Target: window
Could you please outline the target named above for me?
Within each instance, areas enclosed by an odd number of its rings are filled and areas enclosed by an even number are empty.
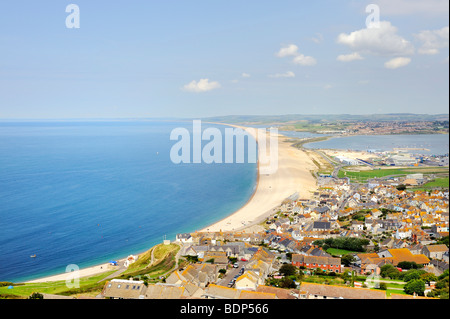
[[[121,284],[118,284],[117,289],[120,289],[121,288]]]
[[[126,285],[125,289],[129,289],[129,285]]]

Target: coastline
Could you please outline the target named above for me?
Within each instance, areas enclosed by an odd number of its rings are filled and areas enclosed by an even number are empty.
[[[314,169],[315,165],[307,155],[301,150],[294,148],[290,142],[287,141],[291,138],[279,134],[278,139],[278,170],[273,174],[260,176],[260,161],[258,152],[257,178],[255,191],[245,205],[227,217],[217,222],[198,231],[199,232],[234,231],[242,231],[251,230],[253,226],[261,222],[266,218],[276,212],[275,209],[287,198],[295,193],[299,193],[301,198],[309,198],[312,190],[316,188],[316,182],[310,171]],[[79,270],[78,274],[80,278],[101,274],[119,268],[111,266],[107,263],[88,267]],[[27,281],[24,283],[40,283],[56,281],[66,281],[69,277],[68,272]],[[245,127],[222,123],[209,123],[212,124],[218,124],[237,128],[248,129]],[[122,264],[125,259],[120,259],[117,263]],[[73,274],[70,274],[71,278],[73,278]]]
[[[295,193],[299,193],[299,196],[306,199],[311,197],[311,192],[316,186],[316,182],[310,171],[315,169],[315,165],[303,150],[295,149],[288,140],[291,138],[278,134],[278,170],[274,173],[269,175],[258,172],[258,179],[255,192],[246,204],[238,210],[229,216],[199,231],[200,232],[237,231],[247,231],[253,226],[261,222],[270,215],[276,213],[275,209],[286,199]],[[244,129],[244,127],[234,126]]]

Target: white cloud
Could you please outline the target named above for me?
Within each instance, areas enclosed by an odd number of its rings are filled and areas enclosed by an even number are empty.
[[[241,77],[242,76],[244,78],[249,78],[252,76],[250,74],[246,73],[242,73]]]
[[[381,13],[385,15],[410,15],[414,14],[439,15],[448,15],[449,9],[449,0],[368,0],[368,3],[373,3],[379,5],[381,10]]]
[[[385,67],[389,69],[395,69],[406,66],[407,65],[411,62],[411,58],[399,57],[390,60],[385,63]]]
[[[317,64],[317,60],[314,58],[310,56],[306,56],[302,54],[296,56],[293,61],[296,64],[304,66],[313,66]]]
[[[288,72],[280,74],[269,75],[269,77],[274,78],[293,78],[295,77],[295,73],[291,71],[288,71]]]
[[[195,80],[184,86],[183,89],[184,90],[188,92],[200,93],[210,91],[221,87],[220,83],[216,82],[210,82],[209,79],[201,79],[201,80],[197,82]]]
[[[418,34],[415,35],[416,39],[423,43],[422,47],[418,51],[419,55],[420,54],[434,55],[440,53],[439,49],[445,48],[449,46],[449,28],[448,26],[438,30],[428,30],[422,31]]]
[[[350,62],[356,60],[361,60],[365,59],[358,53],[356,52],[351,54],[345,55],[339,55],[337,58],[338,61],[345,62]]]
[[[414,53],[414,46],[408,41],[397,34],[398,29],[389,22],[387,21],[381,21],[379,28],[367,28],[355,31],[348,34],[343,33],[338,36],[337,42],[348,46],[355,52],[359,53],[386,56],[399,56],[410,55]]]
[[[316,64],[317,63],[316,59],[310,56],[306,56],[298,52],[299,49],[297,45],[291,44],[286,47],[282,48],[276,55],[276,56],[281,58],[288,57],[294,57],[293,62],[295,64],[305,66],[312,66]]]
[[[278,57],[282,58],[290,56],[294,56],[298,55],[298,48],[296,45],[292,44],[280,49],[280,51],[275,55]]]

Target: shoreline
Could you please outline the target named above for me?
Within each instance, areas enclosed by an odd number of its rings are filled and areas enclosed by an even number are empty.
[[[239,209],[221,220],[196,232],[240,231],[242,231],[250,229],[261,222],[266,218],[276,212],[276,208],[287,198],[295,193],[299,193],[301,198],[307,198],[311,195],[310,191],[316,187],[316,182],[310,171],[316,166],[302,150],[296,149],[289,140],[290,138],[278,133],[278,142],[279,164],[278,171],[273,174],[260,176],[260,152],[258,152],[257,167],[257,177],[255,190],[247,202]],[[80,269],[78,273],[80,278],[97,275],[114,270],[118,270],[119,267],[110,266],[108,262]],[[73,273],[63,273],[25,281],[24,283],[41,283],[57,281],[66,281],[69,277],[73,279]],[[216,124],[238,128],[246,130],[246,127],[222,123],[204,122],[211,124]],[[127,258],[117,259],[119,266]],[[253,136],[256,140],[259,148],[257,137]],[[138,255],[142,253],[132,255]]]
[[[217,222],[202,229],[198,232],[239,231],[244,231],[261,222],[266,218],[276,212],[276,208],[280,206],[285,199],[298,192],[301,198],[310,198],[310,191],[316,188],[316,182],[310,171],[315,169],[315,165],[309,157],[301,150],[293,147],[293,143],[288,141],[292,138],[278,134],[278,170],[272,174],[260,174],[258,164],[258,180],[254,194],[244,206],[230,215]],[[239,128],[246,129],[245,127],[230,125]]]

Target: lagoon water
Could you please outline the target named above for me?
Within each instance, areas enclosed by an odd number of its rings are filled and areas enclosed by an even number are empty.
[[[362,151],[372,150],[379,151],[393,151],[394,148],[417,148],[428,149],[426,150],[410,150],[408,153],[423,155],[445,155],[449,153],[449,134],[436,134],[434,135],[384,135],[362,136],[335,137],[325,141],[306,144],[305,147],[315,149],[336,149]]]
[[[170,140],[170,133],[174,128],[185,127],[192,131],[192,122],[124,122],[0,122],[0,281],[23,281],[64,272],[68,264],[75,264],[82,268],[139,253],[162,241],[164,235],[173,240],[177,233],[190,232],[203,228],[231,214],[245,204],[254,192],[257,178],[257,164],[174,164],[170,159],[170,149],[176,142]],[[208,125],[223,130],[224,126]]]

